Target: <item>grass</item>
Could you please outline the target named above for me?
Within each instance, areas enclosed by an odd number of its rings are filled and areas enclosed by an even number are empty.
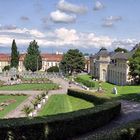
[[[0,90],[7,90],[11,91],[20,90],[46,90],[57,89],[58,87],[58,85],[51,83],[46,83],[48,84],[44,83],[38,83],[40,84],[34,83],[36,84],[24,84],[14,85],[4,86],[0,87]]]
[[[130,86],[119,86],[105,82],[103,82],[102,81],[101,86],[104,91],[104,94],[107,96],[111,97],[111,98],[116,100],[119,99],[123,99],[136,101],[140,102],[140,86],[134,86],[136,85]],[[86,74],[82,75],[79,75],[77,76],[87,80],[93,80],[90,78],[92,77]],[[113,94],[112,91],[114,87],[116,87],[118,92],[118,94],[116,95]],[[99,82],[98,81],[94,81],[95,85],[95,89],[97,89],[99,85]]]
[[[39,114],[39,116],[48,115],[53,115],[55,114],[68,112],[75,111],[81,109],[90,108],[88,107],[92,107],[95,106],[91,103],[81,99],[66,95],[62,95],[64,94],[60,95],[52,95],[45,106],[43,108]]]
[[[0,112],[0,118],[2,118],[6,115],[11,111],[15,109],[20,103],[21,105],[21,101],[22,102],[26,99],[27,99],[28,96],[22,96],[24,95],[19,96],[13,95],[0,95],[0,103],[1,103],[8,100],[16,100],[16,102],[12,103],[11,104],[7,106],[5,106],[1,107],[5,109],[1,111]]]

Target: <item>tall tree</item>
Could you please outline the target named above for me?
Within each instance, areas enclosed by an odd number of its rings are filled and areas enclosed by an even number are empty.
[[[31,70],[33,72],[41,69],[42,67],[42,59],[40,54],[39,47],[36,41],[34,40],[35,41],[30,42],[29,46],[27,50],[27,53],[24,60],[24,65],[26,69],[27,70]]]
[[[72,75],[70,74],[73,74],[73,72],[82,72],[80,71],[84,70],[85,64],[85,60],[83,54],[77,49],[70,49],[67,53],[63,55],[63,58],[60,64],[60,68],[62,72]]]
[[[117,48],[113,51],[118,52],[124,52],[125,53],[129,51],[127,49],[118,47],[119,48]]]
[[[11,52],[11,67],[13,67],[17,68],[19,63],[19,51],[18,53],[17,48],[15,40],[15,38],[12,43]]]
[[[130,74],[134,80],[136,84],[140,84],[140,48],[138,48],[132,56],[132,57],[129,61],[130,70]]]

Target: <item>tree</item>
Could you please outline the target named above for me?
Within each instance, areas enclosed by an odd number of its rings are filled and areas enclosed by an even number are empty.
[[[31,70],[33,72],[41,69],[42,67],[42,59],[40,54],[39,47],[36,41],[35,40],[31,42],[30,41],[29,48],[28,46],[26,57],[25,55],[24,65],[26,69],[27,70]]]
[[[58,66],[54,66],[50,67],[47,71],[48,72],[59,72],[59,70]]]
[[[115,49],[114,52],[124,52],[125,53],[129,51],[127,49],[118,47],[118,48]]]
[[[19,63],[19,51],[18,53],[17,48],[15,40],[15,38],[12,43],[11,52],[11,67],[13,67],[17,68]]]
[[[80,71],[84,70],[85,64],[85,60],[83,54],[77,49],[70,49],[67,53],[63,55],[62,62],[61,60],[60,67],[61,71],[65,73],[66,75],[66,73],[72,75],[74,71],[75,72],[82,72]]]
[[[2,71],[9,71],[10,70],[10,66],[8,65],[4,67]]]
[[[30,107],[32,106],[26,105],[22,108],[21,112],[22,111],[25,115],[27,118],[29,115],[33,110],[34,109]]]
[[[130,70],[130,74],[134,80],[134,81],[136,84],[140,84],[140,48],[138,48],[132,56],[132,58],[130,58],[129,62]]]

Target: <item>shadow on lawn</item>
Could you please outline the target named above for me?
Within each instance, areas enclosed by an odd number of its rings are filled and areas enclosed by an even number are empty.
[[[122,94],[118,96],[114,97],[111,98],[114,100],[121,100],[119,99],[127,100],[140,102],[140,93],[130,93],[128,94]]]

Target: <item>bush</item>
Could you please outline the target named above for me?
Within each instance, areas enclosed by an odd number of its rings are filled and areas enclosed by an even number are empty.
[[[95,83],[91,81],[82,79],[83,78],[78,77],[74,79],[76,82],[81,83],[86,86],[89,87],[95,87]]]
[[[2,71],[9,71],[10,69],[10,65],[8,65],[4,67]]]
[[[10,134],[7,132],[11,132],[13,139],[23,138],[24,136],[24,139],[32,139],[36,140],[40,139],[55,140],[55,139],[60,140],[70,138],[93,130],[107,123],[113,118],[120,113],[120,103],[114,102],[116,103],[108,102],[103,105],[104,106],[100,105],[94,108],[85,109],[73,112],[62,114],[45,117],[27,118],[7,119],[0,120],[0,135],[1,139],[9,138],[8,134]]]
[[[99,127],[104,125],[120,113],[121,105],[119,102],[105,102],[106,100],[105,98],[104,103],[104,104],[94,107],[77,111],[66,113],[55,115],[46,116],[31,118],[24,118],[6,119],[0,120],[0,137],[2,140],[7,139],[12,137],[14,139],[30,139],[37,140],[41,139],[45,140],[57,140],[55,139],[60,140],[69,138],[69,139],[73,137],[93,130]],[[85,93],[85,97],[83,90],[80,94],[80,91],[70,90],[69,88],[68,93],[68,94],[73,96],[74,95],[78,94],[80,98],[82,98],[88,101],[94,102],[97,98],[94,94],[94,96],[91,101],[90,99],[92,95]],[[102,99],[98,99],[102,101],[104,100]],[[10,137],[9,135],[10,132]]]
[[[48,69],[47,68],[47,72],[59,72],[59,70],[58,66],[53,66]]]
[[[67,94],[71,96],[78,97],[76,98],[81,98],[90,102],[94,102],[92,103],[99,105],[97,104],[102,104],[107,101],[109,101],[110,98],[106,96],[102,95],[104,94],[94,93],[87,91],[76,89],[68,89],[68,90]]]

